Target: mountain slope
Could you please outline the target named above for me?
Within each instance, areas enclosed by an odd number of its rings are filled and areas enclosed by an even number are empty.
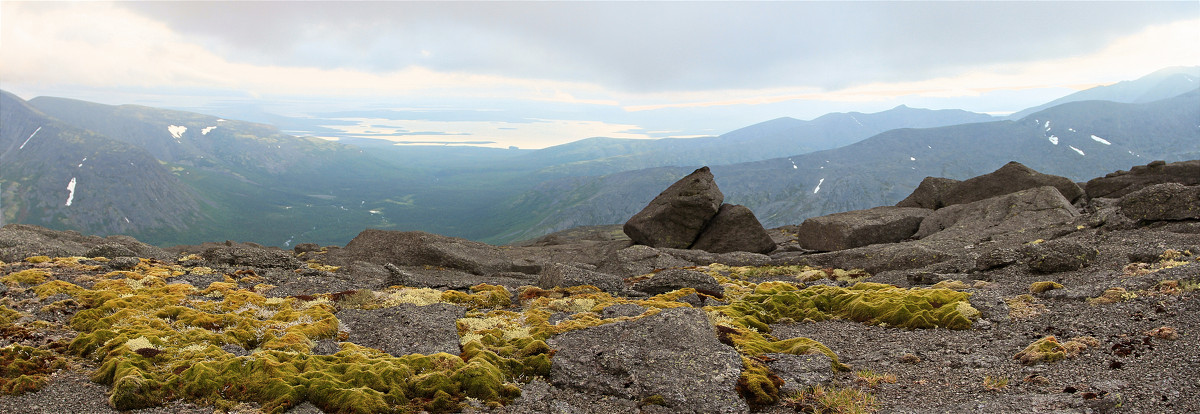
[[[0,193],[3,223],[19,222],[97,234],[143,234],[164,231],[185,231],[202,218],[200,201],[170,171],[144,150],[52,119],[9,92],[0,91],[0,156]]]
[[[1082,180],[1158,159],[1172,161],[1200,159],[1200,90],[1173,98],[1145,104],[1129,104],[1097,101],[1073,102],[1044,110],[1017,121],[1000,121],[921,129],[895,129],[841,148],[783,158],[711,167],[727,202],[748,205],[767,227],[798,223],[809,217],[895,203],[909,194],[926,175],[962,179],[990,172],[1010,161],[1017,161],[1042,172]],[[662,189],[699,165],[682,168],[661,168],[618,173],[600,177],[582,177],[544,183],[534,190],[514,198],[506,206],[507,210],[528,212],[512,231],[500,234],[496,241],[526,239],[573,226],[621,223],[639,210]]]
[[[1011,119],[1020,119],[1039,111],[1066,103],[1091,100],[1099,100],[1126,103],[1146,103],[1169,98],[1188,92],[1200,86],[1200,65],[1190,67],[1175,67],[1165,68],[1135,80],[1124,81],[1109,85],[1096,87],[1077,92],[1044,104],[1016,112],[1007,118]]]

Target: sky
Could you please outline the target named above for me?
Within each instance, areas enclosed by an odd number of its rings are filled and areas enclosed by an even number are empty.
[[[356,135],[412,142],[468,142],[500,147],[540,148],[589,137],[652,138],[714,135],[782,116],[808,120],[829,112],[876,112],[900,105],[937,109],[954,108],[999,115],[1019,111],[1086,88],[1133,79],[1167,67],[1200,65],[1200,2],[1052,2],[333,2],[30,2],[0,1],[0,87],[21,97],[58,96],[112,104],[137,104],[189,110],[238,119],[265,120],[264,113],[309,119],[311,125],[335,118],[324,129],[280,125],[294,133],[322,136]]]

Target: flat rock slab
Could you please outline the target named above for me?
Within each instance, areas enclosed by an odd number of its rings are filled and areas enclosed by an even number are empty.
[[[395,307],[369,310],[355,309],[344,309],[336,315],[341,325],[338,330],[349,331],[348,341],[361,345],[376,348],[395,356],[414,354],[430,355],[441,352],[456,355],[460,353],[460,340],[457,330],[456,320],[465,317],[465,308],[450,304],[439,303],[425,306],[402,304]]]
[[[822,251],[834,251],[882,243],[893,243],[902,241],[913,236],[920,227],[921,222],[934,211],[926,208],[896,207],[886,206],[833,214],[807,219],[799,226],[797,240],[800,246],[806,249]]]
[[[910,195],[896,204],[897,207],[912,207],[932,209],[936,209],[944,207],[942,199],[944,194],[960,182],[959,180],[939,177],[926,177]]]
[[[1132,219],[1142,221],[1154,221],[1200,219],[1200,186],[1187,186],[1177,183],[1166,183],[1153,185],[1123,196],[1118,204],[1123,214]]]
[[[656,295],[684,288],[693,288],[699,292],[719,297],[723,297],[723,288],[714,277],[706,273],[687,269],[667,269],[655,274],[649,279],[633,284],[632,289],[652,295]]]
[[[997,234],[1014,232],[1048,226],[1072,220],[1080,214],[1056,187],[1044,186],[968,203],[952,205],[935,211],[921,222],[920,228],[916,234],[918,238],[979,240]]]
[[[1170,163],[1162,161],[1155,161],[1143,166],[1134,166],[1128,171],[1119,171],[1089,180],[1086,185],[1086,191],[1089,198],[1119,198],[1136,191],[1152,185],[1173,182],[1188,185],[1200,185],[1200,159]]]
[[[356,261],[364,261],[381,265],[389,263],[399,266],[429,266],[456,269],[479,275],[486,275],[499,272],[524,270],[516,267],[511,260],[504,255],[500,248],[478,242],[417,231],[406,232],[369,229],[363,231],[348,243],[345,248],[338,250],[335,255],[337,259],[345,263]]]
[[[612,293],[620,293],[626,289],[622,277],[563,264],[554,264],[547,267],[541,274],[537,282],[538,287],[546,289],[586,285],[594,286],[604,291]]]
[[[558,387],[583,392],[614,396],[636,401],[656,395],[662,396],[666,406],[675,412],[688,411],[711,413],[749,412],[746,403],[734,389],[743,367],[740,356],[734,349],[719,342],[704,312],[693,308],[666,309],[655,315],[632,321],[608,324],[561,334],[550,338],[548,345],[557,350],[552,360],[551,383]]]
[[[671,185],[625,223],[623,230],[635,243],[654,247],[689,248],[704,229],[707,222],[716,215],[725,197],[718,188],[708,167],[702,167]]]

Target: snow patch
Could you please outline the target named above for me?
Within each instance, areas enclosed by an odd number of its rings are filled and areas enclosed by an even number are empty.
[[[169,125],[167,128],[172,137],[178,141],[182,138],[182,135],[186,132],[187,128],[186,126]]]
[[[1045,122],[1044,127],[1047,130],[1045,131],[1050,131],[1051,127],[1051,120],[1050,122],[1049,120]]]
[[[1058,145],[1059,144],[1059,140],[1057,136],[1051,135],[1052,136],[1048,137],[1049,141],[1054,145]]]
[[[83,166],[87,159],[87,157],[84,157],[78,165],[77,168],[81,168]]]
[[[36,133],[40,131],[41,127],[40,125],[21,145],[18,149],[23,149],[26,144],[31,140]]]
[[[789,158],[790,163],[791,162],[793,169],[798,169],[798,167],[793,160]]]
[[[71,206],[75,192],[77,181],[75,177],[73,177],[68,184],[67,189],[69,191],[69,195],[65,203],[65,206]]]
[[[1097,142],[1101,143],[1105,145],[1111,145],[1111,142],[1108,141],[1102,138],[1095,135],[1091,135],[1091,139]]]
[[[123,217],[125,222],[128,223],[130,223],[130,221],[127,217]]]
[[[369,210],[369,213],[372,214],[382,214],[382,211],[378,210]]]
[[[201,131],[202,135],[205,135],[210,132],[214,129],[218,127],[216,126],[210,126],[212,127],[207,127],[202,129]]]
[[[1078,132],[1072,128],[1068,128],[1068,131],[1073,132]]]
[[[910,161],[916,161],[916,158],[915,157],[911,157],[910,155]]]
[[[820,188],[824,180],[824,178],[821,178],[818,183],[813,192],[815,194],[819,192],[820,190]]]
[[[1069,146],[1069,148],[1073,150],[1082,156],[1085,156],[1085,153],[1081,150],[1072,146]]]
[[[857,118],[852,115],[850,116],[858,125],[863,126],[864,126]]]

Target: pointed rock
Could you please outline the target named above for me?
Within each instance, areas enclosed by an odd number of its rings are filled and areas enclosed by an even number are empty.
[[[668,187],[654,199],[642,210],[625,223],[623,230],[635,243],[654,247],[685,248],[690,247],[703,230],[707,222],[716,215],[723,201],[723,195],[718,188],[708,167],[702,167]]]
[[[895,205],[897,207],[917,207],[931,209],[937,209],[943,207],[942,202],[942,196],[961,181],[948,178],[934,177],[926,177],[910,195]]]
[[[946,190],[943,194],[941,202],[942,206],[950,206],[958,204],[963,204],[1034,188],[1045,186],[1054,186],[1071,204],[1083,196],[1083,190],[1069,178],[1041,173],[1017,162],[1010,162],[993,172],[972,178],[961,182]]]

